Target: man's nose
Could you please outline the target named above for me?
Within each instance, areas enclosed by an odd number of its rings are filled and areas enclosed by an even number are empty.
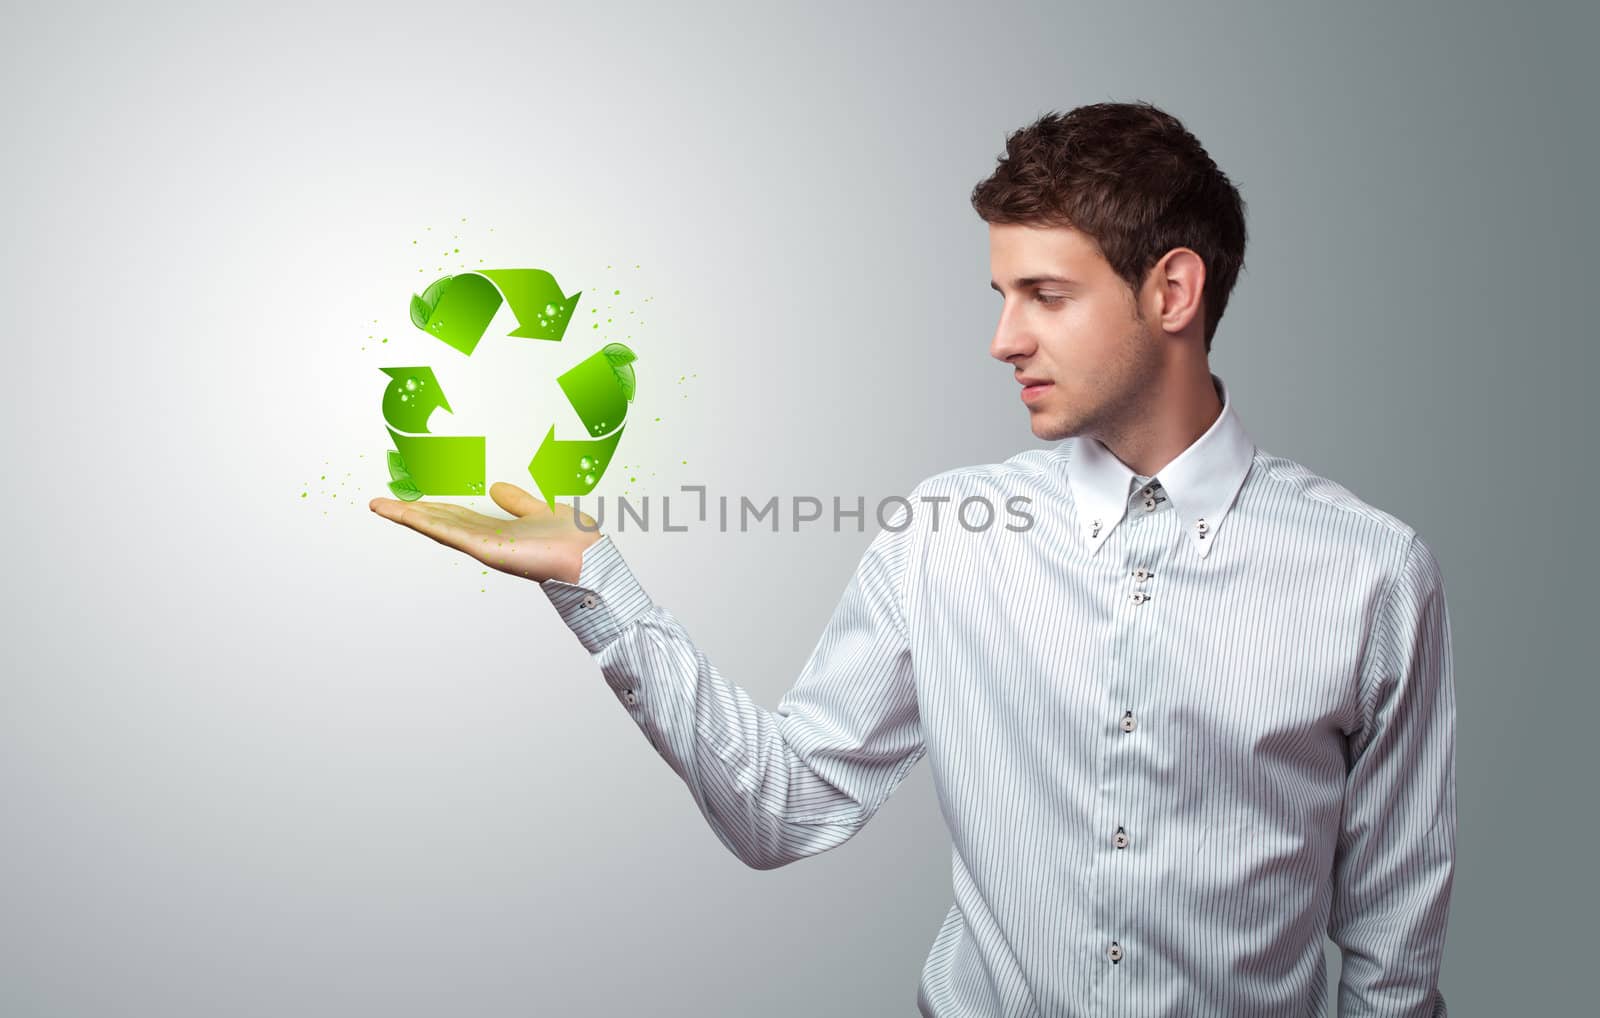
[[[1024,321],[1006,309],[1002,313],[990,346],[991,356],[998,360],[1007,361],[1018,355],[1030,356],[1036,345]]]

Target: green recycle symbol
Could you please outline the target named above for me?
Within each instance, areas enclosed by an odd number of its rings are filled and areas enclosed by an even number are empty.
[[[566,298],[551,273],[537,269],[500,269],[468,272],[439,278],[410,300],[410,316],[415,327],[469,357],[504,301],[518,322],[508,336],[560,342],[582,291]],[[382,399],[383,416],[395,448],[388,450],[389,487],[396,497],[410,502],[426,495],[473,495],[485,492],[485,436],[431,435],[427,422],[435,407],[453,412],[430,366],[381,367],[390,378]],[[604,472],[623,433],[627,407],[635,394],[634,353],[624,344],[611,343],[557,377],[557,381],[591,438],[557,441],[553,424],[527,466],[535,484],[549,504],[559,495],[582,495],[591,492]]]

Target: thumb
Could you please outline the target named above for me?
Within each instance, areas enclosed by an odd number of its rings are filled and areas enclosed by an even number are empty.
[[[551,511],[547,503],[535,497],[525,490],[507,482],[497,481],[490,486],[488,493],[493,501],[501,508],[519,518],[532,514],[550,515]]]

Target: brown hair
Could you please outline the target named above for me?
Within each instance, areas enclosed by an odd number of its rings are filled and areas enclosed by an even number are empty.
[[[1205,352],[1210,353],[1213,335],[1243,265],[1246,242],[1245,205],[1237,189],[1178,119],[1147,102],[1101,103],[1077,107],[1064,115],[1052,112],[1007,137],[1005,151],[992,175],[974,187],[971,201],[985,222],[1072,227],[1093,238],[1111,266],[1137,294],[1151,268],[1172,248],[1185,247],[1196,251],[1207,269],[1203,291]]]

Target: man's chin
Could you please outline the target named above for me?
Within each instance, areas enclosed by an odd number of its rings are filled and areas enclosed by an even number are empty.
[[[1052,414],[1045,408],[1030,410],[1030,428],[1037,438],[1046,441],[1056,441],[1069,437],[1075,433],[1072,422],[1063,419],[1060,414]]]

